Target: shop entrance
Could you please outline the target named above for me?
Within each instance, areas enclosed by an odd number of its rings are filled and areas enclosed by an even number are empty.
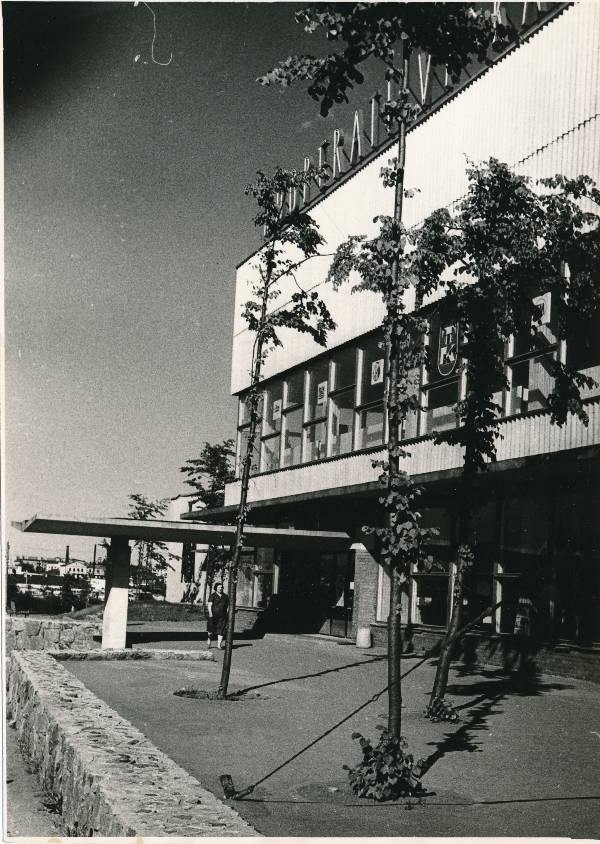
[[[281,569],[278,600],[279,608],[279,627],[290,632],[319,633],[340,637],[348,636],[351,628],[354,592],[354,556],[348,553],[305,555],[300,552],[286,553]]]

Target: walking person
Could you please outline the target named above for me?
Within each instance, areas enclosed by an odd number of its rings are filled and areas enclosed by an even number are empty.
[[[208,647],[210,650],[215,633],[217,637],[217,647],[223,650],[223,639],[226,634],[228,615],[228,599],[227,595],[223,594],[223,584],[219,582],[214,585],[213,590],[207,602],[208,614],[207,630],[208,634]]]

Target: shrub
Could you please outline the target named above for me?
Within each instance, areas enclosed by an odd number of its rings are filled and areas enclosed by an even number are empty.
[[[359,733],[353,733],[352,738],[359,741],[364,759],[354,767],[345,766],[353,792],[358,796],[371,798],[377,801],[385,801],[404,796],[418,795],[424,793],[420,778],[423,764],[423,760],[414,761],[413,755],[407,752],[408,746],[403,737],[397,738],[382,726],[377,726],[381,733],[378,743],[374,747],[370,741]]]

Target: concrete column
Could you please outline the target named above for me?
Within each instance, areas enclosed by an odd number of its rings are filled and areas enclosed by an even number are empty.
[[[353,547],[355,564],[355,592],[353,612],[353,627],[356,631],[357,647],[370,647],[371,643],[370,624],[376,620],[377,589],[378,583],[378,563],[369,550],[361,543],[355,543]]]
[[[126,636],[128,605],[128,595],[130,564],[130,554],[129,539],[122,537],[112,537],[110,544],[110,575],[107,579],[106,588],[105,606],[103,615],[102,648],[124,648],[126,643]]]

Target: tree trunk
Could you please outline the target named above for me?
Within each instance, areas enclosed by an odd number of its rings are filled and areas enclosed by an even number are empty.
[[[458,491],[460,497],[457,538],[457,569],[453,589],[453,602],[451,618],[447,632],[442,644],[429,705],[437,698],[442,699],[446,692],[452,650],[461,627],[462,610],[464,594],[465,577],[470,563],[469,544],[472,515],[474,504],[474,477],[470,467],[472,463],[468,445],[465,455],[465,467],[461,486]]]
[[[263,340],[262,329],[267,311],[270,277],[270,273],[265,281],[261,305],[261,312],[252,372],[250,401],[251,407],[249,433],[241,480],[240,500],[237,521],[235,542],[228,566],[228,621],[221,676],[217,694],[217,698],[224,699],[227,695],[230,674],[235,621],[238,570],[243,548],[245,526],[247,514],[247,500],[251,465],[258,420],[258,397],[257,388],[260,380],[263,355]]]
[[[460,629],[462,610],[464,577],[465,571],[465,562],[460,552],[457,556],[457,570],[453,588],[453,606],[449,626],[441,647],[434,683],[429,703],[430,708],[435,699],[444,697],[447,685],[452,649],[455,642],[456,636]]]
[[[398,448],[399,438],[398,381],[399,364],[398,357],[398,293],[399,263],[396,258],[392,267],[392,293],[388,306],[389,335],[386,341],[386,356],[388,360],[387,418],[388,428],[388,494],[395,488],[394,484],[400,473]],[[401,657],[402,651],[401,604],[402,586],[400,576],[400,560],[394,559],[391,565],[390,601],[388,623],[388,731],[397,738],[401,737],[402,717]],[[406,137],[406,122],[403,118],[399,123],[399,147],[394,206],[394,220],[400,226],[402,218]],[[403,49],[403,88],[408,86],[408,57]],[[387,530],[391,533],[393,513],[388,510],[386,517]]]

